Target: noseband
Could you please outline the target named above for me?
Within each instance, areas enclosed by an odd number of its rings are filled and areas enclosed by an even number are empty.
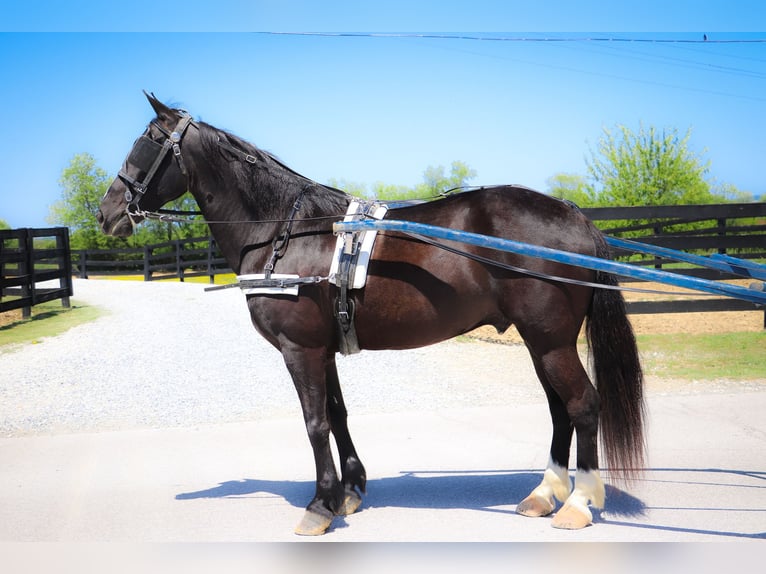
[[[126,210],[130,216],[139,210],[139,202],[146,192],[151,181],[166,156],[171,150],[183,174],[187,176],[187,171],[184,165],[181,153],[180,143],[188,127],[194,123],[189,115],[184,112],[173,131],[169,132],[155,120],[150,123],[162,132],[166,137],[165,141],[161,144],[148,137],[149,129],[137,140],[128,156],[123,168],[118,172],[118,176],[126,185],[125,198],[127,202]],[[131,177],[125,170],[128,164],[133,165],[146,175],[141,180]]]

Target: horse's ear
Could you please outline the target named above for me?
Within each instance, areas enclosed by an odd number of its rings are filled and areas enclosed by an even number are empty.
[[[150,104],[156,113],[158,118],[171,120],[175,116],[172,110],[156,98],[153,93],[147,93],[144,89],[144,93],[148,100]]]

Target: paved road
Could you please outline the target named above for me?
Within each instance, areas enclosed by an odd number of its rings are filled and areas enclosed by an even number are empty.
[[[368,494],[358,514],[335,521],[324,541],[744,541],[766,539],[766,393],[743,392],[705,395],[650,395],[649,466],[644,479],[628,488],[608,486],[606,509],[596,513],[594,526],[575,532],[552,530],[549,519],[530,519],[514,514],[515,505],[536,484],[547,447],[548,427],[546,407],[541,403],[513,407],[448,409],[438,412],[374,414],[351,418],[352,431],[369,474]],[[313,464],[301,420],[289,417],[263,421],[191,428],[139,430],[0,439],[0,541],[113,542],[285,541],[306,540],[291,534],[313,492]]]

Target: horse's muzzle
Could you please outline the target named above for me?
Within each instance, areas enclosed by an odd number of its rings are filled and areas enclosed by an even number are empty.
[[[133,234],[134,228],[134,222],[128,214],[124,211],[120,213],[115,217],[107,217],[99,207],[96,214],[96,218],[103,232],[108,235],[119,237],[127,237]]]

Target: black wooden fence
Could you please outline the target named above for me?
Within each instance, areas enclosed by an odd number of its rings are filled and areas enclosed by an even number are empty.
[[[79,278],[87,278],[92,275],[142,275],[145,281],[177,278],[182,281],[189,277],[207,276],[212,284],[216,274],[232,273],[217,246],[214,239],[210,237],[181,239],[134,248],[128,248],[105,250],[77,250],[72,253],[72,265]]]
[[[766,257],[766,203],[758,203],[675,206],[616,207],[583,209],[584,213],[598,224],[605,233],[621,237],[632,237],[644,243],[705,255],[715,253],[727,254],[738,258],[763,261]],[[755,310],[760,309],[756,304],[731,298],[710,298],[706,297],[677,300],[634,301],[628,302],[628,310],[631,314]],[[715,280],[738,279],[742,278],[712,270],[674,262],[654,256],[634,256],[627,259],[634,265],[651,266],[669,272]],[[626,252],[614,251],[614,257],[628,257]],[[766,311],[763,322],[766,328]],[[632,280],[620,278],[626,283]]]
[[[64,227],[43,229],[34,229],[24,228],[12,230],[0,230],[0,312],[21,308],[23,317],[29,317],[33,306],[44,302],[61,299],[63,307],[69,307],[72,294],[72,271],[68,229]],[[58,286],[40,285],[39,283],[58,280]]]

